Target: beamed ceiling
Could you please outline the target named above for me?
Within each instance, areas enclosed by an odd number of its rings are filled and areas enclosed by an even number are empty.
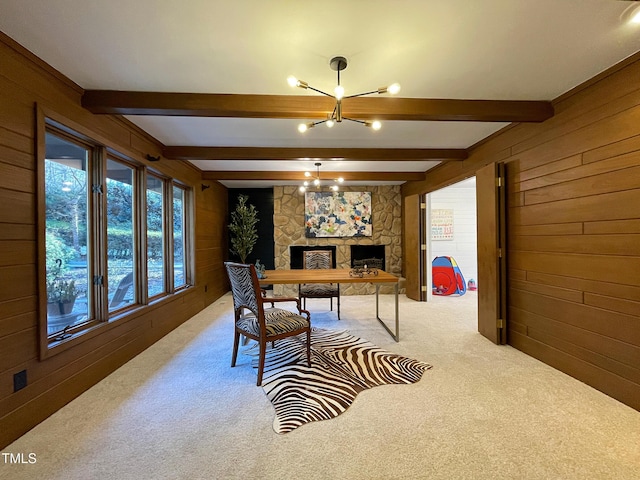
[[[315,170],[314,162],[322,162],[321,177],[343,176],[349,185],[396,184],[424,178],[425,172],[443,162],[456,162],[467,158],[469,148],[513,122],[543,122],[554,115],[552,100],[640,50],[640,27],[627,21],[637,2],[602,0],[493,0],[453,2],[447,0],[363,1],[325,1],[321,5],[304,2],[248,0],[232,2],[193,0],[185,3],[153,0],[97,2],[78,0],[0,0],[0,29],[83,88],[82,105],[99,115],[122,115],[165,145],[161,161],[186,160],[206,172],[204,177],[234,187],[300,184],[305,170]],[[349,61],[340,78],[348,96],[398,82],[403,86],[398,96],[379,95],[344,99],[343,116],[363,120],[381,120],[384,125],[379,132],[346,120],[330,129],[321,124],[300,135],[296,124],[325,119],[333,110],[336,101],[316,92],[288,87],[286,77],[292,74],[324,92],[332,92],[337,78],[328,61],[338,54]]]

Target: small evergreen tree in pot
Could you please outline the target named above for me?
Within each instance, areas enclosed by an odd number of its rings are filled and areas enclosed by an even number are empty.
[[[231,242],[232,248],[230,248],[231,253],[239,257],[242,263],[246,263],[246,259],[251,252],[258,239],[256,224],[259,220],[257,217],[257,211],[252,204],[247,205],[248,195],[239,195],[235,211],[231,212],[231,224],[228,226],[231,233]]]

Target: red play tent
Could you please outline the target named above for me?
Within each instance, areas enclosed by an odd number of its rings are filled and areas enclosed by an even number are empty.
[[[452,257],[446,256],[434,257],[432,264],[432,293],[436,295],[453,295],[451,294],[464,295],[466,292],[466,282],[456,262]]]

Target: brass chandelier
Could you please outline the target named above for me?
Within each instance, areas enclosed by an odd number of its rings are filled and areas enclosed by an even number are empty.
[[[400,90],[400,85],[395,83],[387,87],[382,87],[372,91],[346,96],[344,95],[345,91],[340,82],[340,72],[347,68],[347,61],[345,57],[339,56],[331,58],[330,65],[331,69],[337,72],[337,85],[334,90],[334,95],[315,88],[304,81],[300,80],[293,76],[289,76],[287,80],[290,86],[303,88],[312,90],[335,99],[336,104],[332,113],[324,120],[299,124],[298,129],[300,133],[305,133],[308,129],[324,123],[330,128],[335,124],[347,120],[358,123],[376,130],[381,129],[381,123],[377,120],[371,121],[367,121],[344,117],[342,114],[342,100],[357,97],[373,94],[384,94],[382,93],[397,94]]]

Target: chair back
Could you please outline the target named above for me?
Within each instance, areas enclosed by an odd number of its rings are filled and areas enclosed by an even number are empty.
[[[303,252],[303,269],[332,269],[332,250],[308,250]]]
[[[126,303],[125,298],[126,294],[133,285],[133,272],[130,272],[121,279],[117,287],[113,297],[109,304],[109,309],[113,309],[119,307],[121,304]]]
[[[259,300],[260,288],[254,265],[229,262],[224,263],[230,281],[232,294],[234,305],[234,309],[236,312],[242,308],[246,308],[252,311],[257,318],[261,317],[262,304]]]

